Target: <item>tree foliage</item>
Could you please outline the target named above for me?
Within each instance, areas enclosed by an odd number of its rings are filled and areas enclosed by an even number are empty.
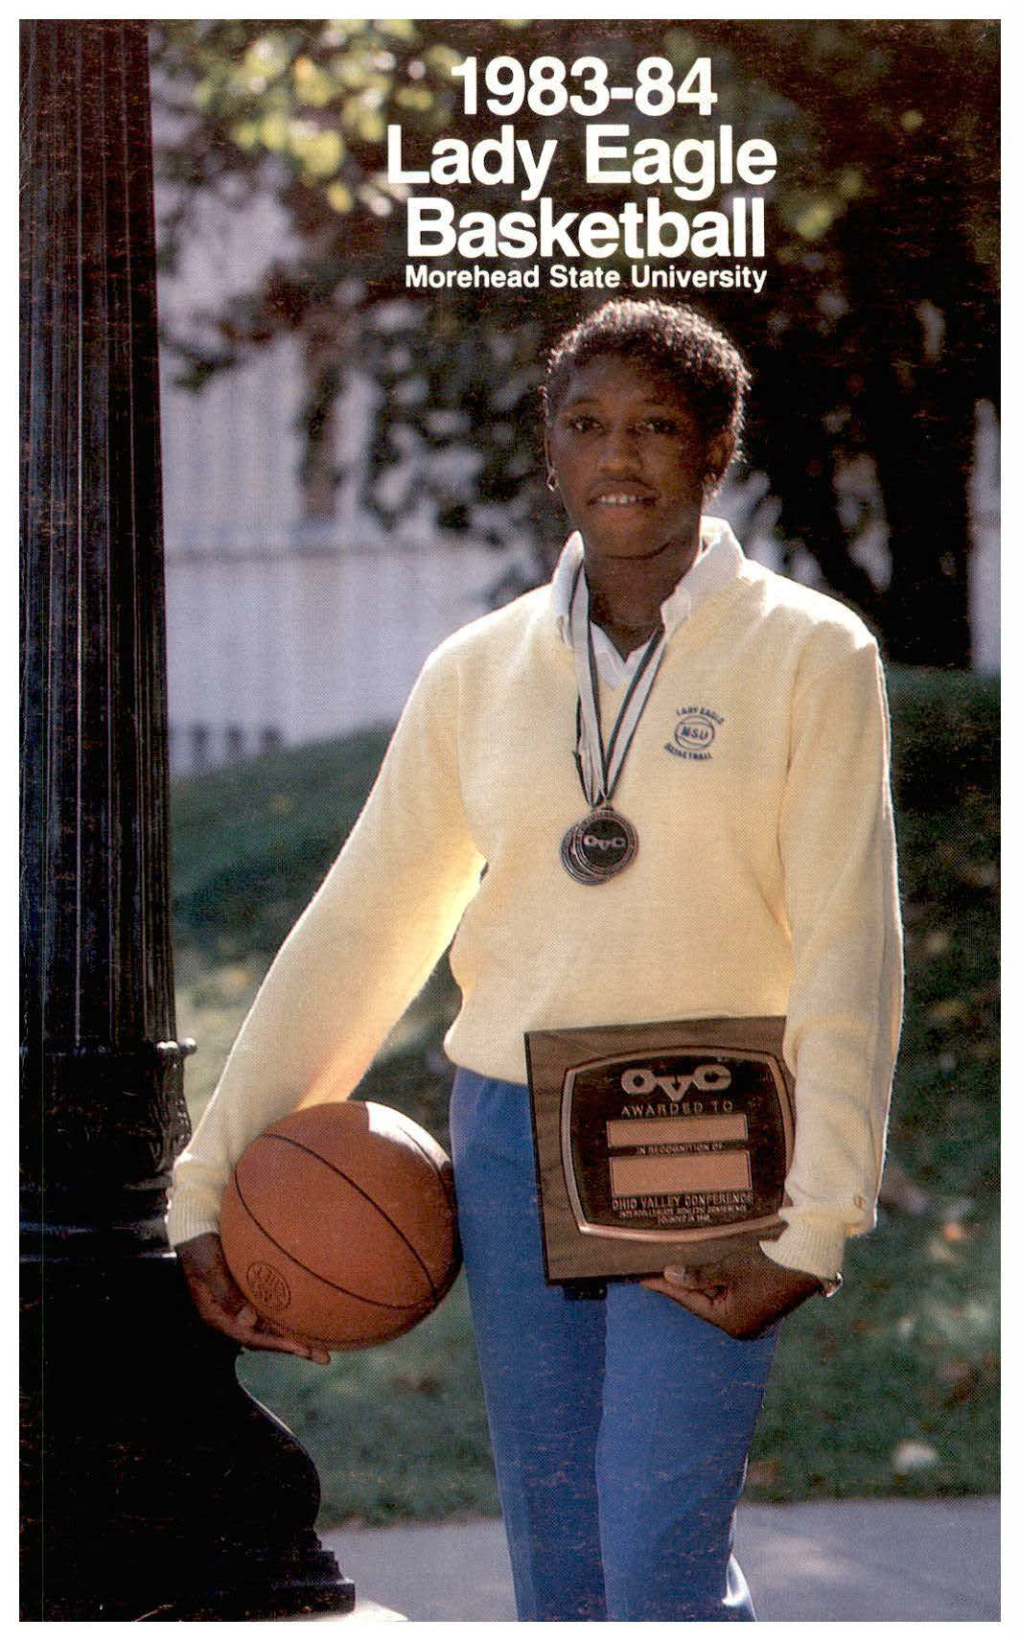
[[[815,178],[791,169],[779,209],[790,232],[777,251],[783,271],[750,347],[759,372],[756,453],[781,499],[784,533],[810,547],[828,581],[884,631],[891,655],[906,662],[963,665],[969,654],[967,597],[968,493],[977,400],[998,401],[998,283],[997,228],[998,28],[991,22],[699,24],[710,46],[717,38],[750,62],[766,84],[781,86],[797,110],[798,138]],[[876,584],[853,557],[854,505],[840,489],[840,476],[863,461],[874,468],[889,533],[891,573],[887,588]]]
[[[193,384],[285,331],[302,337],[308,362],[306,490],[328,514],[336,473],[330,467],[330,421],[345,372],[354,360],[385,388],[372,459],[376,481],[391,470],[408,437],[438,456],[456,442],[478,448],[475,471],[436,459],[427,468],[441,523],[501,537],[498,518],[527,521],[538,485],[534,390],[543,346],[581,307],[576,292],[502,293],[497,306],[481,291],[405,295],[402,189],[386,180],[385,127],[400,123],[409,164],[420,160],[438,134],[488,135],[463,117],[452,69],[468,53],[601,55],[623,76],[646,54],[666,55],[680,69],[710,54],[718,98],[714,121],[774,141],[781,157],[770,210],[768,282],[762,295],[713,293],[713,311],[746,349],[757,377],[749,457],[767,473],[789,549],[806,548],[829,586],[859,606],[900,660],[966,664],[967,487],[977,399],[996,400],[998,27],[992,22],[653,22],[225,21],[163,22],[152,30],[157,94],[172,133],[158,145],[162,176],[175,185],[176,209],[164,225],[167,258],[186,240],[196,199],[213,189],[231,200],[271,190],[293,231],[256,288],[223,302],[213,325],[173,339]],[[559,138],[557,177],[568,177],[570,209],[604,208],[606,196],[582,180],[580,121],[542,118],[524,110],[514,121],[516,135]],[[855,550],[878,495],[889,530],[891,572],[887,583]],[[460,209],[504,207],[497,189],[459,190]],[[678,112],[669,135],[706,134],[694,112]],[[401,504],[378,482],[371,492],[383,514]]]

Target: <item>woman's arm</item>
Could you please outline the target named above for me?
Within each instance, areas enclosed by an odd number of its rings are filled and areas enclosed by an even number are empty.
[[[881,1174],[892,1073],[898,1043],[902,1004],[902,946],[889,775],[889,727],[883,675],[875,644],[860,626],[822,632],[802,665],[794,700],[790,759],[780,829],[793,964],[783,1055],[796,1076],[796,1146],[786,1186],[791,1205],[780,1212],[788,1224],[778,1239],[709,1267],[673,1270],[645,1283],[738,1337],[751,1337],[839,1277],[845,1238],[872,1228]]]
[[[405,709],[363,813],[323,884],[277,954],[236,1041],[210,1105],[175,1169],[168,1226],[174,1245],[217,1230],[221,1193],[242,1150],[259,1132],[302,1102],[345,1098],[357,1084],[386,1035],[420,989],[450,941],[484,864],[469,833],[461,802],[456,753],[456,674],[434,658],[425,668]]]
[[[779,1264],[831,1279],[840,1271],[844,1239],[873,1227],[883,1162],[890,1093],[902,1014],[902,941],[889,770],[889,724],[883,673],[876,645],[863,628],[837,629],[835,659],[831,640],[806,658],[795,699],[791,757],[780,832],[793,963],[784,1053],[797,1081],[797,1133],[787,1190],[792,1206],[782,1211],[788,1228],[763,1251]]]

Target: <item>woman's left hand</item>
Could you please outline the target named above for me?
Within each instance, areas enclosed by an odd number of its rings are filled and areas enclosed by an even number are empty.
[[[685,1268],[671,1267],[660,1277],[646,1279],[641,1286],[673,1299],[698,1316],[738,1339],[752,1339],[822,1289],[823,1284],[812,1274],[783,1267],[767,1257],[760,1249],[755,1248],[728,1256],[714,1264]]]

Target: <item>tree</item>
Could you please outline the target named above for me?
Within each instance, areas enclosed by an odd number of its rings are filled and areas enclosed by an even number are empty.
[[[812,170],[787,171],[783,214],[794,233],[777,252],[787,271],[780,307],[767,315],[764,336],[749,345],[759,373],[755,451],[781,499],[783,532],[811,548],[830,586],[853,601],[883,631],[891,657],[904,662],[963,666],[970,659],[967,601],[968,497],[977,399],[999,400],[997,231],[998,27],[992,22],[843,23],[700,24],[702,36],[740,53],[766,85],[781,89],[797,104],[801,149]],[[875,585],[847,551],[847,529],[838,511],[837,470],[863,455],[874,464],[889,531],[891,575],[887,588]]]
[[[299,252],[276,262],[258,289],[223,307],[210,334],[181,348],[193,383],[285,330],[303,337],[308,363],[306,491],[312,510],[332,507],[331,423],[345,366],[354,352],[386,388],[374,452],[378,473],[391,463],[399,427],[436,447],[470,436],[482,459],[469,489],[480,503],[526,517],[539,482],[534,392],[542,347],[577,311],[577,293],[503,294],[497,309],[483,293],[447,291],[406,304],[401,190],[386,181],[384,135],[390,121],[402,124],[408,164],[420,162],[438,133],[481,134],[463,115],[453,68],[468,53],[600,55],[625,75],[643,55],[661,54],[685,69],[700,55],[712,56],[718,122],[773,139],[782,157],[772,204],[769,281],[761,297],[717,296],[712,308],[747,351],[757,379],[748,456],[769,476],[786,542],[811,552],[825,581],[882,631],[894,659],[957,666],[967,662],[967,491],[977,398],[997,399],[996,172],[998,30],[994,22],[775,22],[481,23],[388,21],[378,22],[189,22],[157,25],[153,54],[180,132],[162,151],[163,173],[183,186],[168,246],[181,242],[196,189],[272,188],[293,226]],[[581,179],[580,121],[543,118],[524,110],[514,117],[515,135],[559,138],[559,175],[571,177],[569,205],[583,212],[611,202]],[[853,465],[872,468],[889,532],[889,585],[855,557],[855,541],[869,506],[846,495]],[[447,528],[478,528],[466,485],[438,463],[437,500]],[[371,316],[400,295],[408,322],[380,329]],[[704,134],[695,113],[678,113],[669,135]],[[477,204],[493,209],[493,190],[478,190]]]

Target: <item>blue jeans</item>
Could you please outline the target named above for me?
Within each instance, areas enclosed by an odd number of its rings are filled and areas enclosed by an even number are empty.
[[[497,1477],[511,1558],[519,1620],[754,1620],[750,1594],[732,1552],[733,1519],[779,1329],[753,1341],[736,1341],[666,1297],[625,1282],[611,1283],[605,1301],[571,1300],[545,1283],[527,1088],[459,1070],[453,1087],[451,1129],[461,1237]]]

